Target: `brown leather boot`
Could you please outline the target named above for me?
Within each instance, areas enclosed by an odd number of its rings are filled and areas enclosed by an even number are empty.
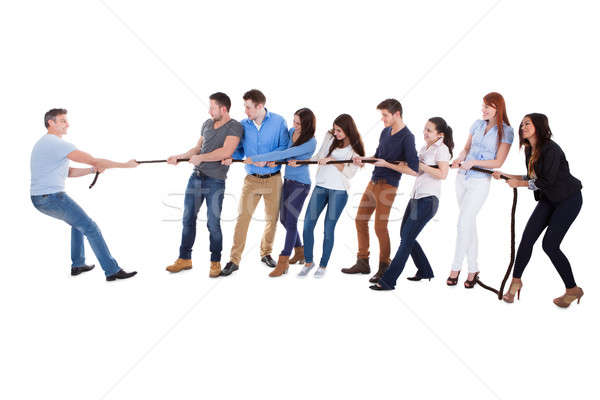
[[[379,280],[383,275],[388,268],[389,267],[389,263],[387,263],[380,261],[378,270],[376,274],[372,276],[369,280],[369,282],[374,283],[380,282],[379,281]]]
[[[359,273],[364,274],[369,274],[370,272],[369,259],[367,258],[358,258],[356,262],[352,267],[348,268],[344,268],[341,270],[343,273],[350,274],[355,274]]]
[[[175,262],[175,263],[167,267],[166,266],[166,270],[172,273],[174,273],[179,272],[183,270],[187,270],[192,268],[192,260],[190,259],[184,259],[178,258]]]
[[[221,266],[219,261],[212,261],[211,260],[210,265],[209,277],[214,278],[220,276],[221,270]]]
[[[303,264],[305,263],[304,250],[305,249],[301,246],[302,247],[295,247],[293,256],[289,259],[289,264],[297,264],[295,263]]]
[[[282,256],[280,255],[276,266],[272,272],[268,275],[271,277],[278,277],[282,275],[287,273],[289,266],[289,256]]]

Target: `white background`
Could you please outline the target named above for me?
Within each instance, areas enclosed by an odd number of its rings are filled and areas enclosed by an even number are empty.
[[[1,66],[0,94],[4,150],[2,160],[2,273],[0,277],[0,399],[377,398],[448,398],[453,399],[592,398],[597,391],[598,328],[597,187],[598,23],[590,2],[517,1],[327,2],[122,2],[112,1],[5,2],[0,9]],[[402,101],[406,122],[422,146],[422,129],[428,117],[442,115],[454,128],[457,151],[464,145],[469,127],[479,116],[483,95],[494,90],[504,94],[511,124],[516,128],[525,112],[547,113],[556,140],[566,152],[573,174],[583,181],[584,208],[561,245],[585,294],[581,304],[562,311],[551,300],[565,291],[562,283],[538,242],[525,275],[521,301],[509,306],[480,288],[469,290],[445,285],[454,247],[457,212],[453,171],[444,183],[440,209],[420,237],[437,277],[430,282],[407,282],[415,267],[410,260],[394,292],[378,293],[368,290],[367,276],[346,276],[338,271],[354,262],[356,249],[355,211],[372,169],[366,166],[352,181],[353,193],[336,230],[336,241],[326,278],[296,280],[297,265],[283,278],[271,279],[258,257],[262,209],[255,214],[240,270],[228,278],[208,279],[208,238],[203,207],[191,271],[170,276],[163,268],[177,258],[181,230],[182,196],[192,166],[143,165],[134,170],[107,170],[93,190],[87,188],[92,176],[68,180],[67,191],[99,224],[114,256],[125,269],[140,271],[133,280],[106,283],[100,268],[76,278],[69,277],[69,227],[34,210],[29,198],[29,157],[32,146],[44,132],[42,114],[52,107],[67,107],[71,127],[65,139],[94,155],[118,160],[163,158],[186,150],[197,141],[209,93],[223,90],[233,99],[232,116],[244,118],[241,94],[253,87],[265,92],[269,109],[284,116],[290,125],[294,110],[308,105],[317,114],[319,140],[340,112],[353,114],[371,155],[382,127],[375,105],[388,96]],[[497,285],[508,263],[511,190],[494,180],[488,200],[479,216],[481,280]],[[243,169],[237,164],[230,169],[223,218],[224,245],[223,264],[228,260]],[[413,178],[403,177],[389,227],[394,252],[399,243],[399,225]],[[517,216],[518,240],[535,203],[531,193],[521,188]],[[510,173],[524,172],[523,153],[514,142],[503,170]],[[321,258],[322,223],[317,226],[315,256]],[[284,230],[278,226],[274,257],[283,246]],[[379,245],[372,243],[372,265],[376,263]],[[89,250],[88,261],[97,263]]]

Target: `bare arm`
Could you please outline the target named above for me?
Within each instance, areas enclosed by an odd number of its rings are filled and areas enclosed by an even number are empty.
[[[472,142],[472,136],[473,135],[469,134],[468,139],[463,150],[459,153],[458,157],[454,159],[451,165],[452,168],[457,168],[459,167],[461,162],[463,162],[466,158],[466,156],[470,150]]]
[[[401,173],[413,176],[418,176],[418,172],[410,168],[406,163],[407,162],[402,162],[398,164],[393,164],[381,159],[379,159],[374,165],[374,166],[379,167],[383,167],[391,169]]]
[[[131,160],[125,163],[117,162],[111,160],[105,159],[95,158],[88,153],[79,150],[75,150],[67,155],[67,158],[72,161],[90,165],[101,172],[106,169],[111,168],[132,168],[138,165],[135,160]]]
[[[70,167],[68,173],[68,177],[79,177],[88,175],[96,172],[96,170],[94,167],[88,168],[76,168]]]
[[[447,177],[449,169],[449,162],[439,161],[437,163],[438,168],[432,167],[423,163],[420,163],[419,168],[424,172],[428,174],[437,179],[443,180]]]
[[[168,157],[167,162],[174,165],[177,164],[177,160],[180,159],[188,159],[198,154],[201,150],[202,143],[203,141],[203,137],[200,137],[200,138],[195,146],[187,151],[187,152],[176,155],[171,155],[173,156]]]
[[[227,136],[222,147],[218,148],[213,151],[208,153],[195,155],[190,158],[190,163],[197,165],[202,162],[219,161],[230,158],[236,149],[240,141],[240,138],[236,136]]]

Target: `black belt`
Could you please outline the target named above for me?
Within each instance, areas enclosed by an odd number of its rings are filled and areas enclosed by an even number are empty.
[[[269,178],[276,175],[280,174],[280,171],[277,171],[277,172],[269,174],[250,174],[250,175],[263,179]]]

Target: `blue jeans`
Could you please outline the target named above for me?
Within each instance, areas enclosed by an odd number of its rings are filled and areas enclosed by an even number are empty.
[[[284,247],[280,255],[283,256],[290,256],[292,251],[293,247],[301,247],[302,243],[297,227],[298,218],[305,200],[310,191],[310,185],[292,180],[285,179],[283,184],[280,211],[280,221],[286,230],[286,234]]]
[[[85,260],[83,236],[87,238],[94,253],[107,277],[118,272],[120,268],[116,260],[112,257],[100,231],[97,225],[85,212],[81,207],[64,192],[45,195],[31,196],[32,203],[37,210],[47,215],[65,222],[71,226],[71,253],[72,267],[81,266],[85,264]]]
[[[403,217],[400,234],[401,238],[401,243],[389,267],[381,278],[379,282],[381,286],[389,288],[394,288],[397,280],[404,268],[409,255],[412,257],[414,263],[418,270],[416,275],[422,278],[430,278],[434,276],[432,269],[426,256],[423,250],[416,239],[419,234],[425,226],[433,217],[437,211],[439,203],[439,199],[435,196],[429,196],[418,199],[410,199]]]
[[[190,177],[187,186],[184,201],[183,227],[179,258],[184,259],[191,259],[192,249],[195,241],[196,231],[197,215],[202,204],[206,199],[207,211],[207,225],[209,232],[209,237],[211,257],[211,261],[220,261],[222,248],[222,235],[220,221],[225,188],[225,180],[214,178],[194,172]]]
[[[348,200],[348,193],[344,190],[337,190],[327,189],[319,186],[315,186],[308,204],[305,216],[303,235],[305,263],[313,263],[314,231],[318,218],[327,205],[324,226],[323,251],[320,263],[320,267],[326,267],[328,263],[334,244],[334,231],[338,220]]]

